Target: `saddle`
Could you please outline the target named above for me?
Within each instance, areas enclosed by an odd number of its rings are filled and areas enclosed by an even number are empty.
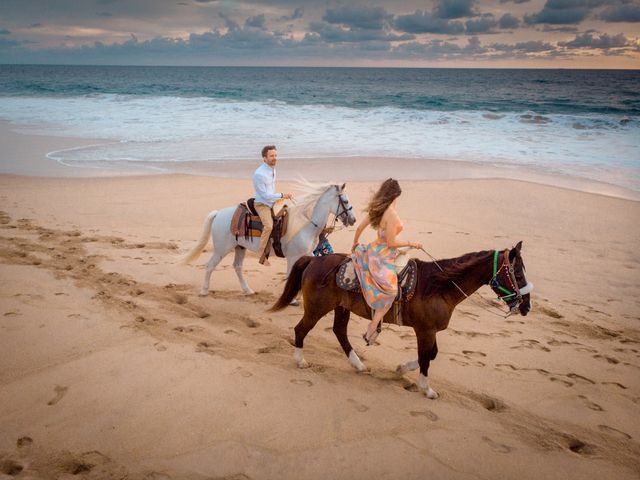
[[[245,202],[238,205],[233,215],[230,227],[231,232],[237,239],[242,236],[245,240],[250,241],[254,238],[258,238],[262,235],[263,225],[257,212],[254,205],[256,199],[250,198]],[[288,222],[288,210],[286,205],[278,205],[277,214],[274,214],[275,205],[272,209],[273,229],[270,237],[274,251],[278,257],[284,257],[281,244],[281,238],[286,234]]]
[[[417,280],[417,265],[414,259],[407,260],[405,255],[399,255],[396,264],[396,268],[398,279],[398,291],[392,307],[389,312],[385,315],[384,321],[402,326],[402,304],[408,302],[414,297]],[[355,292],[360,292],[361,287],[351,257],[346,257],[339,266],[336,275],[336,282],[339,287],[345,290]]]

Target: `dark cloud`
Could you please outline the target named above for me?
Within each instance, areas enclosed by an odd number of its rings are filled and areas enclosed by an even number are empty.
[[[599,18],[607,22],[640,22],[640,4],[623,4],[625,5],[620,5],[608,7],[600,14]]]
[[[438,0],[433,12],[438,18],[449,19],[453,19],[465,17],[475,16],[476,14],[473,9],[476,0]]]
[[[40,23],[33,23],[28,26],[28,28],[38,28],[42,26],[42,24]]]
[[[529,2],[531,0],[500,0],[500,3],[504,4],[505,3],[512,2],[516,4],[521,4]]]
[[[581,35],[576,35],[575,39],[567,42],[559,42],[558,45],[569,48],[600,49],[605,50],[615,48],[620,48],[629,46],[633,46],[623,33],[613,36],[611,36],[605,33],[596,36],[593,32],[588,32]]]
[[[512,29],[517,28],[520,24],[520,20],[516,17],[508,13],[502,16],[499,21],[499,27],[502,29]]]
[[[525,15],[524,20],[526,24],[578,24],[587,18],[594,8],[598,7],[606,3],[608,0],[547,0],[543,8],[540,12],[530,15]]]
[[[498,21],[494,18],[492,14],[485,14],[483,17],[475,19],[468,20],[465,24],[466,28],[466,33],[469,34],[494,33],[494,29],[498,26]]]
[[[266,21],[264,13],[259,15],[247,18],[245,22],[245,26],[250,27],[262,29],[266,29],[265,23]]]
[[[287,20],[287,21],[300,19],[303,18],[304,14],[304,7],[297,7],[290,16],[284,16],[280,18],[283,20]]]
[[[105,18],[112,17],[114,15],[109,12],[96,12],[96,16]]]
[[[6,29],[0,29],[0,35],[10,35],[11,33],[12,32]]]
[[[384,28],[392,19],[393,15],[388,14],[384,8],[380,7],[372,7],[352,5],[331,9],[327,9],[323,19],[325,21],[332,24],[336,24],[363,29],[380,30]]]
[[[413,34],[426,33],[447,34],[452,35],[464,33],[465,28],[463,23],[458,21],[449,21],[436,17],[432,13],[424,11],[418,11],[409,15],[403,15],[396,17],[394,25],[397,30]]]

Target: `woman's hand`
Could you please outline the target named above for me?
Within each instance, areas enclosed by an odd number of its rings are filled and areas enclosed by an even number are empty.
[[[412,248],[419,249],[423,249],[423,245],[419,242],[408,242],[408,246]]]
[[[358,242],[354,242],[352,246],[351,251],[353,254],[355,251],[355,250],[359,244]]]

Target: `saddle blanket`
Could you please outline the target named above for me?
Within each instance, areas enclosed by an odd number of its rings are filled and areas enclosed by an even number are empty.
[[[411,300],[415,292],[417,277],[417,265],[414,259],[410,259],[401,269],[398,274],[398,292],[393,307],[385,317],[385,321],[397,324],[402,325],[400,302],[406,302]],[[336,282],[339,287],[348,291],[360,291],[360,283],[354,268],[354,264],[351,257],[346,257],[344,261],[339,266],[336,275]]]

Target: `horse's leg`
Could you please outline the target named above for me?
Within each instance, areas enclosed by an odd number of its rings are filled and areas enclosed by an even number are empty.
[[[396,372],[401,375],[402,375],[410,371],[413,371],[419,368],[419,362],[417,358],[404,364],[398,365]],[[437,341],[434,340],[433,347],[431,351],[430,358],[431,361],[436,358],[438,352]]]
[[[296,262],[301,256],[302,255],[297,255],[291,256],[287,255],[287,266],[286,277],[287,279],[289,275],[293,266]],[[298,294],[290,303],[290,305],[294,306],[298,306],[300,305],[299,296]]]
[[[324,314],[320,315],[314,314],[313,316],[309,315],[305,308],[305,313],[300,321],[294,329],[295,333],[295,345],[294,358],[299,368],[306,368],[309,366],[303,356],[303,349],[304,339],[311,329],[312,330],[317,323]]]
[[[248,285],[244,277],[242,268],[244,259],[246,253],[246,249],[240,246],[235,246],[235,253],[233,265],[241,286],[245,295],[252,295],[255,293]]]
[[[224,257],[227,254],[222,255],[215,249],[213,254],[207,265],[207,267],[202,288],[199,294],[201,296],[208,296],[209,291],[210,279],[213,272],[216,267]]]
[[[365,371],[366,368],[359,358],[348,339],[347,330],[350,314],[349,310],[339,306],[334,309],[334,320],[333,331],[345,353],[348,356],[350,364],[359,372]]]
[[[420,332],[416,331],[418,343],[418,361],[420,368],[420,372],[418,380],[418,388],[425,393],[428,398],[433,399],[438,398],[438,394],[430,388],[428,380],[428,370],[432,359],[434,359],[437,354],[437,347],[435,335],[435,332]]]

